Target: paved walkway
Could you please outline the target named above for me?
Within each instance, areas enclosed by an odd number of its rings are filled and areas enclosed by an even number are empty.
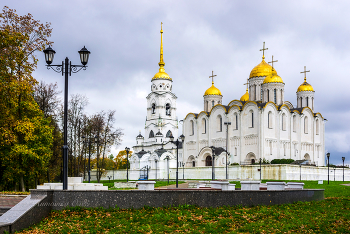
[[[350,186],[350,184],[340,184],[346,186]]]
[[[171,185],[159,187],[155,188],[158,189],[174,189],[176,188],[176,184],[173,184]],[[188,188],[188,183],[186,182],[187,183],[178,184],[178,188]]]
[[[24,199],[27,195],[0,195],[0,208],[11,208],[17,204]]]

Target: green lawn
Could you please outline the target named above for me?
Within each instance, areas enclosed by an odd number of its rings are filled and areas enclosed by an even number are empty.
[[[314,181],[303,181],[306,188],[321,188],[325,189],[326,200],[313,202],[300,202],[292,204],[249,207],[239,207],[201,208],[193,206],[183,206],[167,208],[152,208],[146,207],[142,209],[99,209],[71,208],[61,211],[54,211],[40,223],[21,233],[137,233],[253,233],[342,233],[350,233],[350,186],[342,186],[343,182],[332,182],[319,185]]]

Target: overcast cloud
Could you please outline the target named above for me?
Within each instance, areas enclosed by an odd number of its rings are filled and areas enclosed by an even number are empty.
[[[245,92],[244,84],[254,66],[260,63],[262,54],[259,50],[265,40],[267,49],[266,60],[270,62],[272,54],[278,62],[273,65],[285,83],[285,99],[296,106],[296,90],[303,81],[302,72],[305,65],[311,72],[307,74],[307,80],[315,89],[315,111],[321,113],[328,121],[326,125],[326,150],[331,153],[331,163],[341,164],[341,156],[346,156],[346,164],[350,164],[350,94],[349,90],[350,84],[350,32],[349,1],[296,1],[202,1],[129,1],[62,0],[58,1],[36,0],[3,0],[2,5],[16,10],[19,15],[31,13],[35,19],[45,22],[51,22],[53,30],[51,39],[56,53],[54,63],[59,64],[67,56],[73,63],[80,64],[77,51],[85,45],[91,52],[90,60],[87,69],[71,76],[69,83],[69,94],[85,94],[89,100],[87,112],[91,114],[102,110],[115,109],[117,113],[116,127],[123,127],[125,135],[121,146],[112,153],[116,153],[121,149],[133,146],[136,142],[135,138],[139,131],[143,131],[146,113],[146,96],[150,91],[151,79],[158,70],[160,38],[160,22],[163,22],[165,71],[173,78],[173,91],[177,96],[177,114],[180,121],[190,112],[200,112],[203,108],[203,94],[211,85],[210,75],[212,70],[217,74],[214,85],[222,91],[224,104],[228,104],[231,100],[240,98]],[[40,61],[33,77],[46,83],[57,82],[60,89],[64,89],[64,79],[58,74],[45,68],[44,54],[36,53]]]

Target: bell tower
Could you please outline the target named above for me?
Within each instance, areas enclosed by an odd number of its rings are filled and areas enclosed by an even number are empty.
[[[147,97],[147,114],[145,126],[145,142],[152,142],[156,144],[161,144],[168,141],[171,134],[176,138],[178,137],[178,120],[176,114],[176,101],[177,97],[172,91],[172,79],[165,71],[164,67],[165,65],[163,55],[163,37],[162,22],[160,31],[161,35],[160,55],[159,70],[154,76],[151,80],[151,93]]]

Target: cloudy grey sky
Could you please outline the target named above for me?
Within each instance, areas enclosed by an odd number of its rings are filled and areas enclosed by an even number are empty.
[[[315,111],[321,113],[328,121],[326,125],[326,150],[331,153],[331,163],[340,164],[342,155],[346,157],[346,164],[350,164],[350,78],[350,30],[349,1],[302,0],[286,1],[264,1],[260,0],[242,1],[185,1],[173,0],[159,1],[67,0],[54,1],[40,0],[2,0],[3,5],[16,10],[19,15],[30,13],[39,21],[52,23],[53,32],[51,39],[54,43],[53,47],[56,51],[54,63],[60,63],[67,56],[76,64],[80,63],[77,51],[85,45],[91,52],[88,70],[71,75],[69,83],[69,94],[85,94],[90,101],[86,111],[91,114],[103,110],[114,109],[117,113],[116,127],[123,127],[125,135],[121,146],[113,152],[135,144],[135,137],[144,126],[146,111],[146,96],[150,91],[151,79],[158,70],[160,37],[160,22],[163,22],[165,71],[173,78],[173,91],[177,96],[177,114],[180,121],[190,112],[200,112],[203,108],[203,94],[211,85],[210,76],[212,69],[217,76],[214,85],[222,91],[224,104],[228,104],[231,100],[240,98],[245,92],[244,84],[252,69],[261,62],[261,50],[264,40],[268,49],[265,55],[269,62],[273,56],[279,61],[274,66],[285,83],[285,99],[296,106],[296,89],[304,81],[301,73],[306,65],[311,72],[307,74],[308,81],[315,89]],[[39,65],[33,76],[38,80],[55,83],[63,90],[65,80],[58,74],[45,68],[44,54],[38,53]]]

